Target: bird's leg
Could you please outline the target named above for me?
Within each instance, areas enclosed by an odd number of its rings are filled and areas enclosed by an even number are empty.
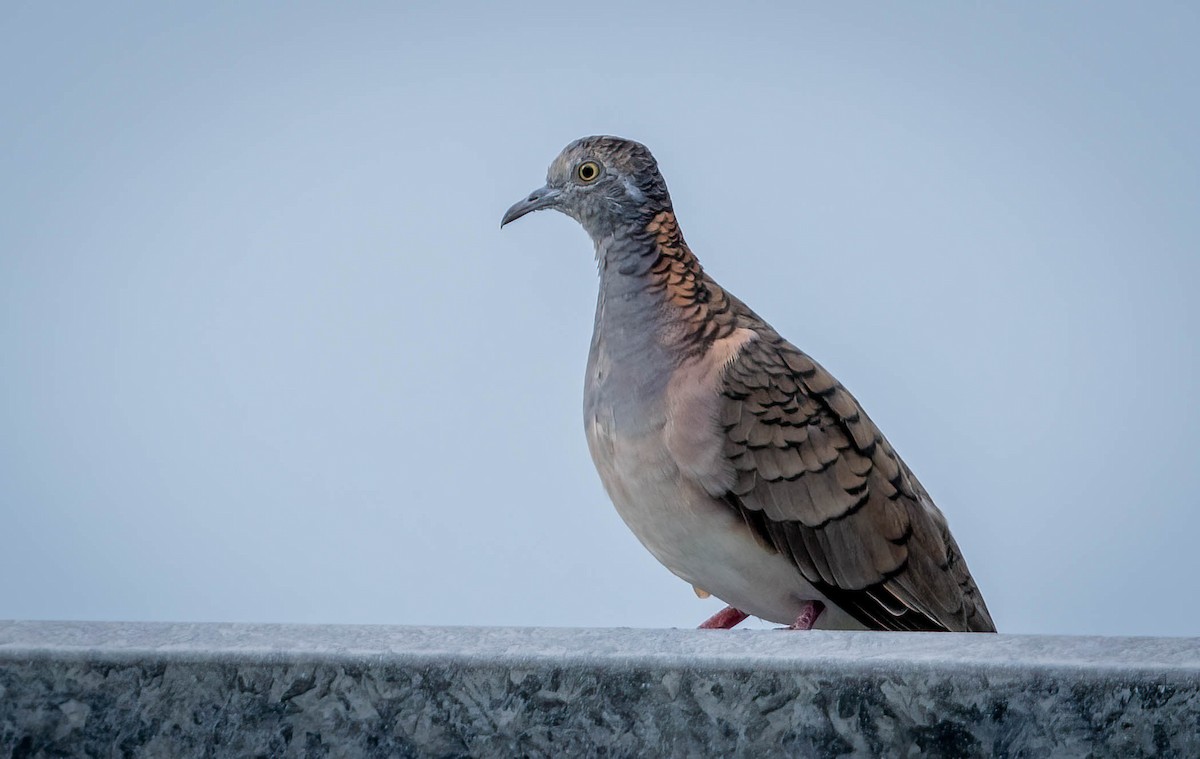
[[[811,630],[825,607],[821,601],[808,601],[804,608],[793,623],[786,629],[795,630]]]
[[[727,606],[722,610],[712,616],[700,625],[698,629],[731,629],[746,619],[749,615],[731,606]]]

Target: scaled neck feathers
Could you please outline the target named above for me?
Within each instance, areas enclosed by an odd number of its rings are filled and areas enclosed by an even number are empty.
[[[664,344],[686,356],[705,351],[714,341],[727,336],[736,328],[730,296],[705,273],[701,265],[684,240],[673,211],[667,209],[656,214],[644,225],[629,228],[597,242],[596,249],[601,278],[601,298],[608,301],[610,310],[615,305],[614,300],[624,301],[658,322],[657,336]]]

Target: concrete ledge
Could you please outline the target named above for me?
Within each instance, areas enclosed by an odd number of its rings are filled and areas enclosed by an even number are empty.
[[[292,756],[633,755],[1142,756],[1200,756],[1200,639],[1086,638],[991,635],[751,631],[514,629],[264,625],[0,622],[0,757],[79,756]]]

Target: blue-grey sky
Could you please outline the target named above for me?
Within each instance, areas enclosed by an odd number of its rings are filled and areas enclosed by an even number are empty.
[[[582,378],[594,308],[595,266],[587,236],[565,216],[539,213],[499,232],[501,212],[538,184],[561,146],[583,134],[612,133],[644,141],[658,156],[687,239],[710,273],[836,374],[859,397],[944,510],[1001,629],[1009,632],[1200,635],[1193,582],[1200,567],[1200,406],[1197,402],[1200,253],[1200,12],[1193,3],[646,5],[621,2],[589,5],[5,3],[0,20],[0,617],[503,625],[692,626],[717,608],[656,564],[620,522],[593,472],[581,426]]]

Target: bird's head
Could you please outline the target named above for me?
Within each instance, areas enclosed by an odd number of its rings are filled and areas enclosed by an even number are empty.
[[[593,239],[598,241],[613,234],[618,229],[632,225],[641,227],[656,214],[671,207],[670,197],[654,158],[646,147],[634,141],[610,136],[593,136],[579,139],[568,145],[549,166],[546,183],[509,208],[502,219],[501,227],[533,211],[549,208],[558,210],[579,221]]]

